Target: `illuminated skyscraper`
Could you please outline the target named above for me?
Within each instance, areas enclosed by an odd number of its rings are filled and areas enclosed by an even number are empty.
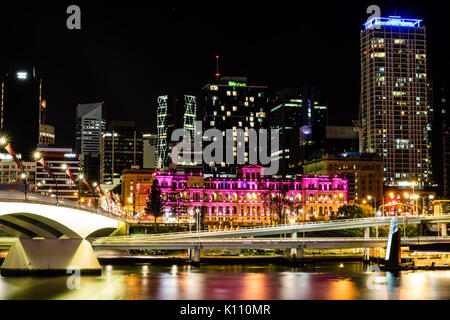
[[[76,108],[76,151],[80,156],[80,161],[85,177],[90,181],[99,181],[100,175],[100,160],[101,140],[102,134],[105,130],[105,121],[104,116],[103,103],[79,104]]]
[[[227,155],[227,150],[223,149],[223,161],[220,165],[213,163],[209,164],[208,172],[215,173],[236,174],[239,167],[250,163],[249,150],[249,142],[248,129],[254,129],[258,132],[259,129],[269,129],[267,114],[270,98],[267,86],[249,84],[247,77],[224,77],[219,78],[217,82],[208,84],[203,87],[203,99],[202,103],[203,121],[203,130],[213,129],[217,129],[222,132],[224,144],[225,146],[225,140],[226,130],[232,130],[234,135],[233,158],[235,164],[226,163]],[[235,132],[239,129],[243,130],[245,135],[245,155],[243,164],[237,164],[238,159],[237,152],[238,145]],[[207,137],[207,141],[211,141],[211,137]],[[256,149],[251,152],[257,152]]]
[[[360,36],[361,44],[361,89],[360,112],[362,132],[361,151],[366,152],[375,152],[383,157],[384,184],[391,186],[398,185],[399,181],[416,181],[419,187],[428,186],[432,183],[431,160],[431,143],[430,139],[431,123],[431,111],[429,97],[429,84],[427,76],[427,62],[426,31],[420,19],[406,19],[396,16],[387,17],[376,17],[366,22]]]
[[[195,122],[197,118],[197,104],[196,97],[192,95],[182,94],[176,93],[178,94],[170,94],[159,96],[157,100],[158,105],[157,114],[157,136],[156,149],[157,153],[156,162],[157,168],[164,168],[169,166],[171,155],[171,136],[173,131],[177,129],[184,129],[189,132],[192,140],[194,138],[195,128]],[[192,163],[179,163],[179,165],[196,165],[193,161]],[[192,156],[192,161],[194,160]]]

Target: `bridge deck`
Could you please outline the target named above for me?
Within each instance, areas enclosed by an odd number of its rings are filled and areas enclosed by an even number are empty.
[[[135,249],[192,249],[196,248],[207,249],[272,249],[303,248],[329,249],[342,248],[362,248],[385,247],[387,242],[387,238],[304,238],[298,239],[284,238],[240,239],[204,239],[200,240],[190,239],[184,239],[172,240],[162,239],[157,241],[151,240],[136,239],[132,240],[117,239],[108,241],[102,240],[96,240],[92,244],[95,249],[120,249],[124,250]],[[433,243],[446,243],[450,242],[450,238],[440,237],[415,237],[402,239],[402,245]]]
[[[287,233],[295,233],[321,231],[338,230],[356,228],[383,226],[389,226],[391,221],[391,217],[378,217],[374,218],[368,218],[310,222],[295,224],[256,227],[217,231],[183,232],[140,235],[117,237],[119,239],[132,239],[136,238],[148,240],[176,239],[185,238],[227,238],[238,237],[261,236],[268,236]],[[399,218],[399,225],[412,224],[446,222],[450,222],[450,215],[442,215],[440,216],[412,216],[403,218]],[[102,238],[106,240],[111,238]]]

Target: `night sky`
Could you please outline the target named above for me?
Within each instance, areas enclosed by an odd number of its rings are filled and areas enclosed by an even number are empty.
[[[348,124],[358,115],[359,95],[359,35],[362,23],[369,17],[365,9],[372,4],[380,5],[382,16],[397,14],[403,17],[424,19],[428,37],[429,74],[436,83],[449,78],[450,63],[447,48],[450,34],[449,11],[444,2],[430,1],[336,1],[332,3],[320,1],[228,1],[166,1],[155,4],[151,1],[102,2],[98,1],[83,2],[49,1],[5,5],[1,3],[0,20],[0,72],[6,72],[9,65],[36,65],[43,80],[48,110],[48,123],[56,126],[56,141],[58,146],[72,146],[74,139],[76,104],[104,101],[108,119],[136,120],[139,127],[147,132],[156,132],[156,97],[170,89],[197,94],[204,85],[213,79],[215,72],[215,54],[221,55],[220,74],[232,76],[247,76],[250,83],[267,85],[274,91],[306,84],[317,85],[328,99],[330,122]],[[67,30],[66,25],[66,7],[75,3],[81,7],[81,30]]]

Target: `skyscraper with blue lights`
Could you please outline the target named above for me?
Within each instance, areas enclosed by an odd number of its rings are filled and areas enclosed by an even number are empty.
[[[383,157],[384,183],[389,186],[395,186],[401,181],[416,181],[418,186],[422,187],[430,185],[432,181],[431,162],[431,138],[430,140],[432,111],[430,104],[427,62],[426,29],[422,24],[422,20],[414,19],[406,19],[396,16],[376,17],[366,22],[360,36],[361,52],[361,84],[360,117],[362,128],[361,151],[368,152],[375,152]]]

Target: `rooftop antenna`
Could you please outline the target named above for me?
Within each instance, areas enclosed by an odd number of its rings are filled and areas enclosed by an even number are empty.
[[[219,55],[216,55],[216,73],[215,75],[218,82],[219,80],[220,75],[219,70]]]

